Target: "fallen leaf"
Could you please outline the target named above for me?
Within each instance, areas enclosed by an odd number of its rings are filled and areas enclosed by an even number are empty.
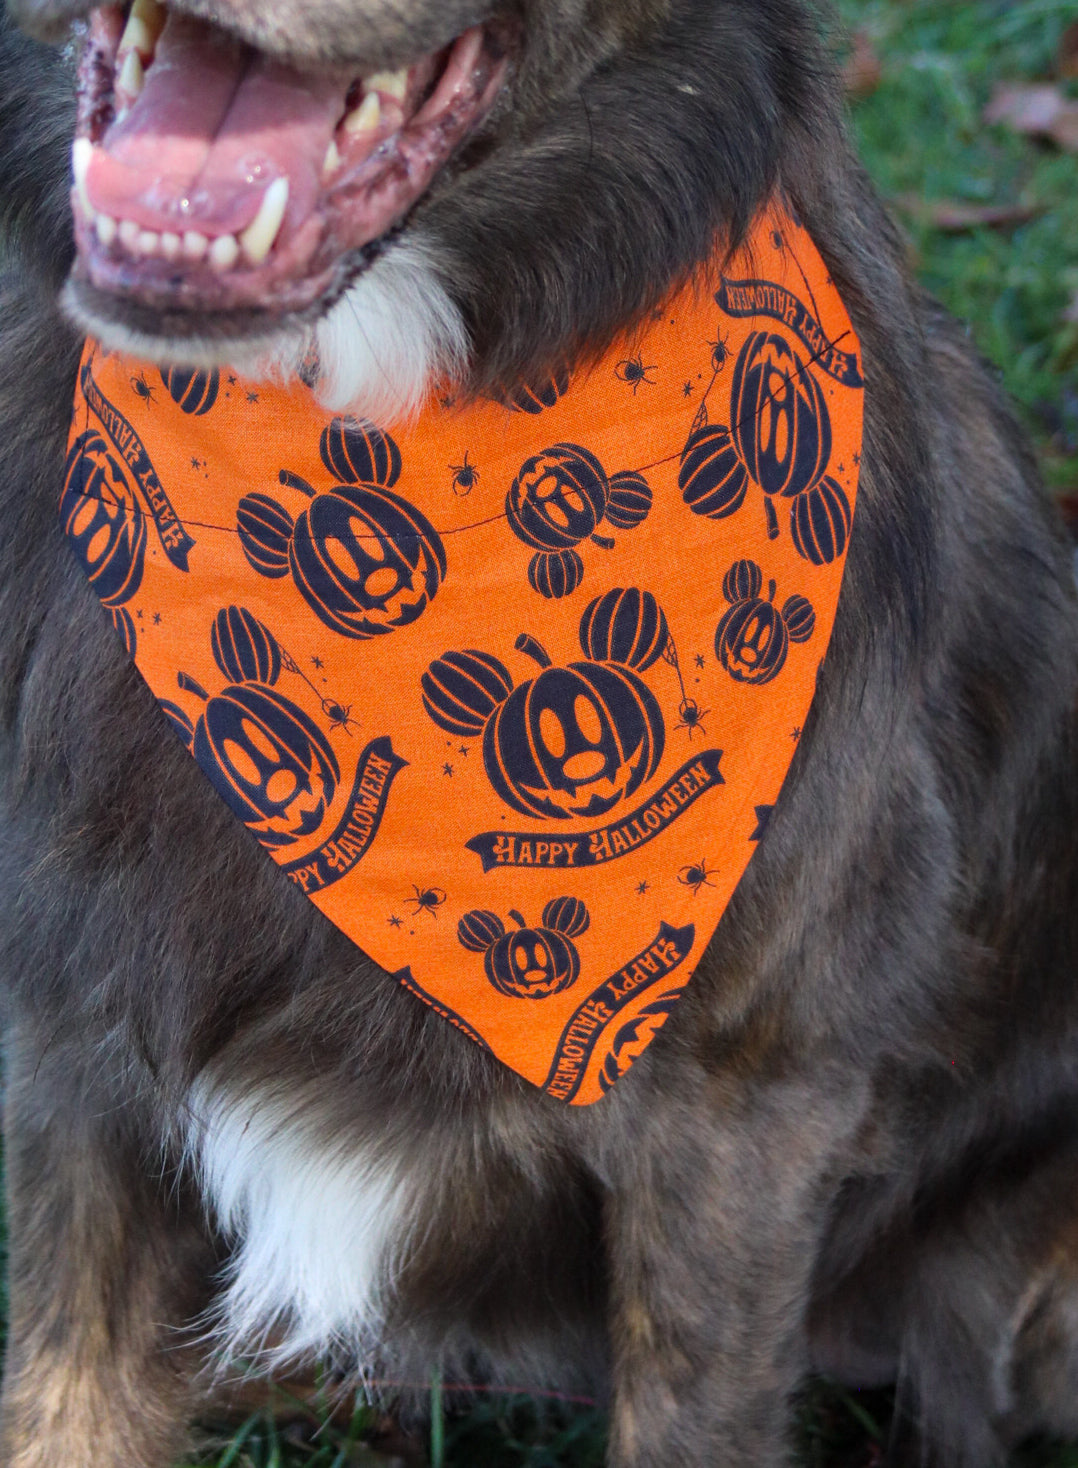
[[[1068,98],[1058,86],[1048,83],[1002,84],[996,88],[984,112],[984,120],[990,124],[1003,124],[1022,134],[1048,138],[1067,151],[1078,151],[1078,102]]]
[[[863,29],[857,29],[851,37],[851,50],[843,68],[843,79],[847,95],[854,99],[868,97],[876,90],[882,78],[883,70],[882,63],[875,50],[870,35]]]
[[[902,194],[894,200],[898,207],[926,224],[947,232],[962,232],[983,226],[998,228],[1025,222],[1037,214],[1038,209],[1032,206],[1019,204],[974,204],[959,200],[926,200],[912,194]]]

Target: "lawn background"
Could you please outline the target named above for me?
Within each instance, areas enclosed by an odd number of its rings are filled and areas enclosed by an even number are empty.
[[[1036,81],[1056,83],[1064,95],[1078,99],[1078,85],[1067,75],[1068,38],[1073,36],[1078,72],[1078,28],[1078,0],[839,0],[842,26],[833,43],[848,65],[853,125],[866,163],[907,233],[911,262],[924,283],[956,314],[968,321],[976,345],[1000,373],[1034,436],[1049,485],[1072,515],[1078,507],[1078,155],[982,118],[999,84]],[[324,1404],[302,1405],[278,1396],[279,1416],[257,1412],[221,1432],[182,1468],[344,1468],[351,1464],[387,1464],[361,1441],[370,1435],[408,1463],[432,1462],[433,1468],[602,1468],[603,1424],[598,1412],[553,1400],[477,1395],[469,1410],[445,1412],[438,1383],[431,1390],[432,1429],[406,1438],[366,1405],[330,1414]],[[849,1394],[819,1381],[808,1386],[798,1409],[798,1468],[875,1468],[883,1462],[894,1407],[889,1393]],[[1078,1468],[1078,1446],[1032,1444],[1014,1458],[1013,1468]],[[992,216],[1003,221],[993,226],[976,220]]]

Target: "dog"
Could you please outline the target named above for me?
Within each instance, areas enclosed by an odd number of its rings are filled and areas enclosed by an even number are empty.
[[[274,1361],[328,1354],[344,1372],[583,1388],[609,1401],[611,1468],[785,1462],[793,1393],[810,1370],[859,1386],[899,1381],[927,1459],[986,1468],[1028,1433],[1078,1434],[1078,1053],[1075,719],[1078,617],[1070,554],[1010,411],[958,328],[908,280],[901,243],[846,141],[838,83],[809,7],[795,0],[273,0],[190,0],[94,10],[80,0],[8,0],[0,53],[0,195],[5,230],[0,388],[4,461],[0,665],[5,1116],[12,1297],[1,1437],[5,1464],[163,1468],[181,1451],[220,1341]],[[439,382],[478,406],[616,354],[628,405],[648,400],[650,359],[620,347],[712,258],[727,259],[777,198],[812,238],[859,341],[865,410],[856,518],[833,635],[780,797],[703,959],[650,1046],[595,1105],[566,1106],[530,1083],[376,964],[266,857],[177,741],[69,549],[57,513],[84,338],[144,362],[314,384],[327,410],[385,426],[407,422]],[[375,94],[384,126],[405,128],[455,65],[453,93],[389,155],[378,205],[329,204],[319,179],[244,244],[220,244],[239,184],[221,184],[203,229],[128,228],[105,210],[86,147],[129,115],[134,162],[108,186],[137,195],[176,159],[147,152],[137,110],[160,46],[171,47],[172,148],[213,129],[243,66],[276,84],[279,117],[352,116]],[[277,676],[274,649],[236,612],[231,659]],[[502,928],[480,910],[461,929],[460,961],[482,966]],[[716,859],[702,847],[681,879],[706,901]],[[441,935],[438,889],[415,886],[416,922]],[[733,566],[727,601],[762,600],[757,576]],[[563,944],[584,918],[564,904],[546,923]],[[339,739],[362,739],[344,699],[333,706]],[[317,250],[297,244],[306,216],[324,225]]]

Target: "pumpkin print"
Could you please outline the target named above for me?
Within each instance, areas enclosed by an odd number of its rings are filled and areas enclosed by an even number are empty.
[[[631,529],[643,522],[649,513],[652,505],[652,491],[643,475],[634,471],[624,471],[611,477],[609,495],[606,512],[606,519],[610,525],[620,529]]]
[[[397,445],[391,436],[368,422],[362,422],[351,417],[335,417],[323,431],[320,440],[320,456],[328,472],[343,484],[369,484],[392,489],[401,472],[401,456]]]
[[[85,432],[73,443],[67,459],[60,511],[62,525],[93,589],[107,609],[120,607],[137,593],[143,577],[147,534],[146,519],[139,501],[119,461],[110,453],[103,438],[93,430]]]
[[[551,377],[535,385],[521,385],[507,399],[506,405],[513,410],[537,415],[545,409],[551,408],[568,389],[570,379],[567,367],[560,365],[553,373]]]
[[[515,909],[508,914],[519,926],[509,931],[495,913],[485,910],[474,910],[465,914],[458,924],[458,939],[468,951],[484,953],[484,966],[488,980],[499,993],[510,997],[540,999],[570,987],[580,975],[580,959],[572,938],[586,931],[590,920],[585,904],[577,898],[563,897],[550,901],[543,910],[541,926],[529,927]]]
[[[256,572],[268,578],[286,577],[289,570],[289,546],[293,530],[293,520],[286,510],[270,497],[258,492],[242,497],[237,512],[237,527],[242,549],[249,563]]]
[[[805,642],[811,637],[815,624],[815,613],[810,603],[802,596],[789,597],[781,609],[774,606],[775,582],[770,581],[766,600],[760,597],[763,581],[761,570],[752,560],[739,560],[730,567],[723,580],[723,594],[731,605],[718,624],[715,636],[715,653],[724,668],[736,681],[753,685],[766,684],[777,676],[786,662],[790,641]]]
[[[831,454],[831,426],[823,390],[797,354],[780,335],[757,330],[744,341],[735,365],[731,394],[731,432],[737,451],[749,474],[767,495],[794,497],[807,491],[824,472]]]
[[[507,668],[494,656],[473,649],[460,652],[447,652],[431,664],[421,680],[423,704],[428,714],[444,731],[463,737],[473,737],[481,732],[490,714],[508,697],[514,684]]]
[[[748,473],[738,454],[728,428],[724,426],[706,426],[691,433],[682,453],[678,479],[684,501],[695,514],[712,519],[724,518],[736,512],[744,501],[749,483]]]
[[[526,461],[511,486],[506,499],[506,513],[514,533],[526,544],[544,552],[570,549],[593,534],[605,514],[609,493],[607,477],[598,459],[586,449],[573,444],[557,444]]]
[[[203,416],[211,410],[217,401],[219,390],[219,373],[216,368],[208,371],[173,366],[161,369],[161,378],[173,401],[178,404],[184,413],[195,416]]]
[[[125,606],[110,608],[110,617],[114,628],[121,640],[125,651],[129,657],[134,657],[137,649],[137,635],[134,620]]]
[[[610,661],[624,664],[642,673],[661,657],[670,640],[666,618],[653,594],[634,588],[623,589],[618,587],[591,602],[582,616],[579,633],[581,646],[586,656],[596,661]]]
[[[248,610],[233,605],[218,613],[211,629],[211,648],[214,659],[223,674],[233,682],[257,681],[273,685],[279,677],[282,661],[280,648],[272,633]]]
[[[847,544],[852,521],[852,513],[849,501],[841,485],[831,477],[825,477],[821,482],[795,501],[791,509],[791,533],[797,551],[806,559],[817,565],[830,564],[842,554]]]
[[[574,592],[583,580],[584,568],[582,559],[574,549],[555,552],[536,552],[529,563],[528,574],[529,582],[533,589],[548,599],[560,599]]]

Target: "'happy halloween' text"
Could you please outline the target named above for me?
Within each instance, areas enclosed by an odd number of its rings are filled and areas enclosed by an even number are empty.
[[[664,979],[684,962],[691,950],[695,935],[694,925],[676,929],[664,921],[652,942],[613,975],[597,987],[572,1015],[563,1030],[544,1088],[553,1098],[569,1101],[575,1095],[581,1084],[600,1035],[617,1015],[645,989]]]
[[[829,339],[816,319],[800,300],[783,287],[771,282],[752,279],[734,281],[724,278],[715,296],[716,303],[726,314],[736,317],[762,316],[781,321],[795,333],[809,351],[814,363],[836,380],[854,388],[864,387],[856,354],[840,351]]]
[[[676,820],[703,793],[725,782],[719,768],[723,751],[712,748],[688,760],[652,798],[619,821],[590,832],[558,833],[556,840],[551,834],[532,832],[484,832],[470,839],[465,846],[480,856],[485,873],[498,866],[593,867],[614,860],[653,839]]]
[[[354,785],[345,812],[333,833],[315,852],[281,865],[282,870],[309,896],[345,877],[363,857],[373,841],[382,820],[392,783],[396,774],[409,763],[395,754],[389,736],[383,736],[369,743],[360,756]]]

